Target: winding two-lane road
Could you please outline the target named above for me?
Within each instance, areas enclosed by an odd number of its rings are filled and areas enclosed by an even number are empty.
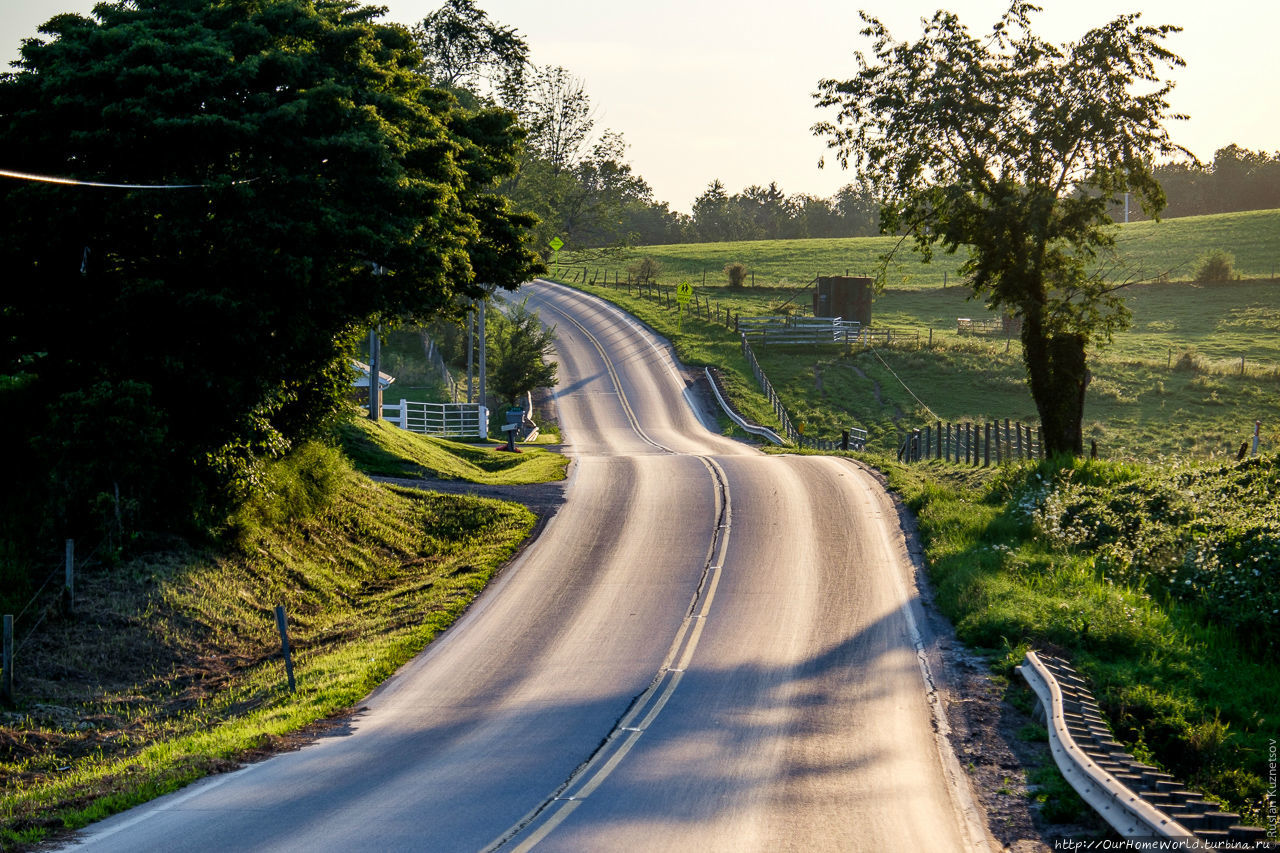
[[[525,288],[544,321],[557,327],[560,423],[575,463],[564,505],[535,543],[504,571],[459,623],[374,693],[349,728],[301,750],[210,779],[87,829],[81,841],[89,850],[462,851],[539,849],[551,851],[984,850],[988,841],[927,689],[912,576],[892,505],[871,476],[845,459],[768,455],[705,430],[685,398],[686,382],[666,346],[614,307],[555,284],[538,283]]]

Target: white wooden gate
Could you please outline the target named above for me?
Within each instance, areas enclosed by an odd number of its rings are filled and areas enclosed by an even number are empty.
[[[383,419],[404,429],[417,433],[442,437],[483,438],[488,436],[488,410],[484,405],[467,403],[433,403],[403,400],[397,404],[383,404]]]

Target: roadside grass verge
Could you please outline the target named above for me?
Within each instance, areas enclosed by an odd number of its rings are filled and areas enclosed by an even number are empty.
[[[409,478],[432,478],[467,481],[488,485],[520,485],[556,481],[565,479],[568,459],[549,450],[528,445],[520,445],[520,453],[511,453],[496,449],[501,445],[464,443],[417,434],[384,422],[375,423],[365,418],[353,417],[339,427],[338,435],[343,451],[359,469],[371,475]]]
[[[18,850],[64,828],[76,828],[214,773],[306,740],[296,732],[347,710],[456,620],[532,529],[535,517],[517,504],[382,486],[357,473],[334,451],[321,449],[306,468],[323,467],[325,501],[300,499],[301,487],[278,491],[283,508],[274,514],[260,508],[238,524],[234,547],[196,547],[175,541],[121,565],[84,570],[77,578],[77,611],[73,619],[51,615],[18,657],[18,708],[0,717],[0,845]],[[298,692],[288,693],[273,612],[281,604],[287,612]],[[288,473],[276,475],[275,482],[297,479]]]
[[[979,472],[931,462],[907,467],[881,458],[877,464],[916,515],[937,600],[965,643],[988,652],[996,668],[1008,677],[1028,647],[1062,653],[1087,677],[1117,737],[1142,760],[1161,766],[1256,823],[1264,817],[1268,745],[1280,736],[1274,685],[1280,683],[1280,660],[1274,648],[1275,588],[1280,578],[1276,522],[1262,522],[1274,509],[1278,457],[1233,465],[1209,475],[1193,469],[1177,474],[1119,463],[1053,461]],[[1108,549],[1069,541],[1044,530],[1044,508],[1066,494],[1074,501],[1072,518],[1124,500],[1137,487],[1160,493],[1171,483],[1215,494],[1187,516],[1142,516],[1146,535],[1095,529],[1113,551],[1144,552],[1122,578],[1101,555]],[[1212,589],[1235,586],[1229,573],[1199,574],[1203,589],[1185,595],[1173,591],[1162,575],[1184,555],[1145,553],[1142,541],[1176,540],[1188,548],[1232,550],[1242,525],[1270,538],[1270,561],[1261,565],[1247,596],[1232,599],[1233,607],[1247,608],[1259,620],[1246,627],[1222,619]],[[1270,487],[1258,488],[1260,466]]]

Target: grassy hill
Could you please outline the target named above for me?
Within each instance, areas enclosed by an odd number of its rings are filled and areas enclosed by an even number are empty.
[[[727,263],[742,262],[755,274],[755,286],[784,286],[810,283],[817,275],[874,275],[883,255],[892,251],[899,241],[894,237],[747,241],[706,244],[687,244],[561,253],[551,272],[556,279],[570,280],[588,270],[588,280],[626,280],[629,266],[641,257],[650,256],[662,264],[659,282],[673,285],[686,278],[697,286],[718,286],[728,281],[723,269]],[[1236,271],[1246,279],[1275,278],[1280,271],[1280,209],[1131,223],[1119,226],[1117,255],[1123,269],[1143,280],[1189,280],[1198,257],[1218,248],[1234,254]],[[962,258],[939,253],[926,265],[908,243],[903,243],[885,280],[889,287],[927,288],[956,283]]]
[[[1135,268],[1183,270],[1210,247],[1234,253],[1244,280],[1201,285],[1175,279],[1131,285],[1126,291],[1134,325],[1090,357],[1094,377],[1086,403],[1086,437],[1110,458],[1207,458],[1233,456],[1259,419],[1269,440],[1280,441],[1280,283],[1271,279],[1271,255],[1280,257],[1280,210],[1135,223],[1121,228],[1120,250]],[[841,347],[756,347],[756,353],[795,421],[805,422],[810,434],[832,439],[848,426],[868,428],[873,446],[887,451],[901,432],[937,420],[1035,420],[1035,409],[1025,385],[1020,341],[958,336],[956,319],[993,317],[951,274],[943,287],[941,270],[957,268],[956,258],[943,256],[930,265],[917,264],[875,297],[872,326],[904,331],[916,337],[906,343],[846,353]],[[802,310],[812,302],[807,282],[815,275],[873,267],[875,256],[892,245],[891,237],[842,240],[777,241],[652,247],[597,258],[602,266],[589,272],[587,289],[615,300],[672,338],[686,361],[726,365],[731,389],[747,413],[768,424],[773,418],[739,355],[736,336],[722,323],[687,318],[677,335],[674,313],[632,288],[598,285],[618,273],[624,283],[629,260],[650,253],[666,266],[661,282],[693,278],[696,301],[722,320],[727,310],[745,316]],[[731,291],[722,274],[708,274],[705,288],[695,271],[720,269],[725,261],[745,258],[758,267],[757,286]],[[562,267],[567,282],[581,287],[582,268]]]
[[[463,443],[415,434],[384,422],[374,423],[364,418],[356,418],[341,426],[338,430],[344,452],[361,470],[373,475],[407,478],[429,478],[466,481],[486,485],[519,485],[546,482],[565,479],[568,458],[542,448],[522,445],[519,453],[495,452],[493,445]]]
[[[535,518],[524,506],[485,499],[389,487],[364,476],[335,448],[312,444],[266,470],[263,491],[231,520],[221,543],[162,542],[120,564],[87,564],[77,573],[77,611],[72,619],[58,615],[55,600],[38,600],[18,633],[26,638],[16,661],[18,707],[0,714],[0,850],[26,849],[57,830],[77,827],[300,740],[298,733],[348,709],[457,619],[532,530]],[[567,459],[543,450],[515,455],[403,433],[389,426],[353,422],[342,431],[358,463],[406,476],[440,476],[486,483],[515,483],[562,479]],[[274,613],[277,604],[286,608],[298,691],[287,691]]]

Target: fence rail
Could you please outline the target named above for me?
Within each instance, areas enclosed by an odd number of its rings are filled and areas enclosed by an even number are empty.
[[[1040,429],[1007,419],[1002,422],[994,421],[979,423],[938,423],[914,430],[900,438],[897,456],[899,461],[912,462],[936,459],[974,466],[988,466],[1016,460],[1044,458],[1043,439]]]
[[[436,403],[402,400],[397,404],[383,404],[383,419],[402,428],[416,433],[440,437],[483,438],[488,436],[488,409],[480,404],[460,403]]]
[[[858,340],[863,328],[858,321],[846,321],[840,318],[802,317],[781,315],[777,316],[757,316],[738,319],[738,332],[752,341],[763,344],[802,344],[847,343]]]

